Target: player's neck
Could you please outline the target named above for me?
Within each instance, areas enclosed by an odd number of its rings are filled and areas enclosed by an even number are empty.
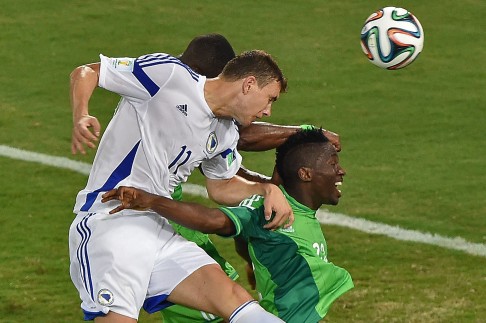
[[[322,205],[321,201],[316,201],[312,194],[305,189],[306,188],[301,186],[298,185],[291,187],[284,187],[287,193],[291,196],[298,202],[308,207],[313,210],[317,210]]]
[[[234,118],[233,107],[235,106],[239,92],[241,91],[241,87],[238,86],[239,82],[228,82],[223,80],[219,78],[213,78],[206,81],[204,88],[204,93],[205,99],[209,107],[215,116],[219,118]]]

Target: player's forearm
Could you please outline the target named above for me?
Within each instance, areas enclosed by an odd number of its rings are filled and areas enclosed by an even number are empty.
[[[206,179],[206,187],[210,198],[217,203],[225,205],[238,205],[243,200],[255,194],[265,196],[269,191],[269,184],[249,181],[237,175],[234,176],[234,177],[228,180],[216,180]]]
[[[73,115],[73,121],[77,121],[81,117],[89,114],[88,109],[88,103],[94,90],[98,86],[99,72],[99,64],[90,64],[77,67],[70,75],[70,92],[71,104]]]
[[[245,151],[264,151],[273,149],[279,146],[291,135],[301,128],[297,126],[283,126],[260,122],[253,122],[250,126],[240,128],[240,137],[238,143],[238,150]]]
[[[194,203],[176,201],[163,197],[153,195],[151,200],[149,203],[150,209],[166,218],[186,227],[191,229],[200,231],[204,233],[212,233],[222,235],[230,235],[234,233],[234,227],[231,222],[223,212],[218,209],[210,208]]]
[[[271,178],[265,175],[249,170],[242,165],[239,170],[238,169],[237,175],[247,180],[255,182],[265,183],[269,183],[271,182]]]

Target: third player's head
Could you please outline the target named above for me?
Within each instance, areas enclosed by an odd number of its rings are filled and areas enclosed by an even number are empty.
[[[231,45],[225,37],[219,34],[206,34],[195,37],[189,44],[185,51],[180,55],[179,59],[198,73],[209,78],[217,77],[221,72],[227,63],[236,56],[234,51]]]
[[[220,76],[223,81],[230,82],[236,82],[240,87],[240,94],[237,98],[233,117],[242,125],[248,125],[256,119],[260,119],[264,116],[270,116],[272,104],[278,99],[279,95],[287,90],[287,81],[278,65],[271,55],[261,50],[253,50],[244,52],[236,57],[226,64]]]
[[[313,209],[317,209],[323,204],[327,204],[336,205],[339,201],[341,194],[337,187],[342,183],[345,172],[343,168],[339,165],[339,160],[338,155],[334,147],[324,135],[320,129],[300,131],[289,137],[286,142],[277,148],[276,157],[276,166],[284,186],[288,193],[302,203]]]

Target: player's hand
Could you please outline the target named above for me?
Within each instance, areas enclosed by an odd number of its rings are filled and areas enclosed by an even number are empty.
[[[245,267],[248,283],[249,283],[252,290],[255,290],[256,288],[256,280],[252,264],[251,263],[247,263]]]
[[[74,121],[72,133],[72,142],[71,146],[72,154],[76,154],[78,151],[82,154],[86,154],[85,145],[93,150],[96,146],[95,142],[97,142],[100,135],[101,126],[97,118],[89,115],[85,115]]]
[[[339,135],[333,132],[323,129],[322,130],[322,131],[324,135],[331,143],[335,148],[337,152],[341,151],[341,146],[340,139]]]
[[[114,214],[125,209],[131,209],[143,211],[149,209],[151,204],[152,197],[153,195],[142,190],[131,187],[120,186],[119,188],[110,190],[102,195],[102,202],[105,203],[112,200],[119,200],[122,204],[109,212],[110,214]]]
[[[290,226],[294,221],[294,217],[293,212],[287,200],[280,189],[273,184],[266,184],[266,193],[264,197],[264,209],[265,219],[270,222],[264,225],[264,228],[273,230],[283,226],[286,228]],[[273,220],[272,218],[272,214],[274,214]]]

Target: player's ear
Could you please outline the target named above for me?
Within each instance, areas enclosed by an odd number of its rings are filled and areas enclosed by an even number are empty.
[[[255,77],[253,76],[249,76],[245,78],[244,79],[242,85],[243,94],[247,94],[250,90],[252,87],[257,85],[257,81]]]
[[[304,182],[308,182],[312,180],[312,169],[307,167],[302,167],[298,169],[298,175],[300,180]]]

